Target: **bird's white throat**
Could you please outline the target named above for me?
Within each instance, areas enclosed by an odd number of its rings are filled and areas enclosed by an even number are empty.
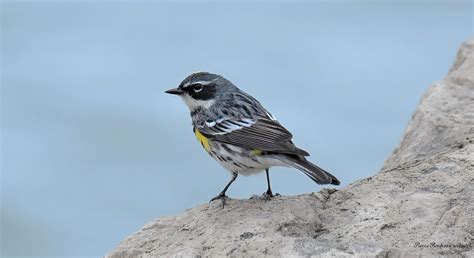
[[[181,95],[181,96],[183,100],[190,110],[191,111],[193,111],[197,109],[198,108],[209,109],[215,102],[215,100],[214,99],[206,100],[197,100],[186,94]]]

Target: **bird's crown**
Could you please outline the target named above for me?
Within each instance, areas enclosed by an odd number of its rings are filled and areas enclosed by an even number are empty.
[[[179,88],[183,89],[193,85],[198,84],[203,86],[208,85],[223,79],[223,77],[219,75],[210,73],[208,72],[203,72],[199,71],[201,72],[196,72],[191,74],[188,76],[180,83]]]

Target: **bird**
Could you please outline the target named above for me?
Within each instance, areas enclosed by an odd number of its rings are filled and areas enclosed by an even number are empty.
[[[294,168],[302,172],[316,183],[321,185],[326,184],[339,185],[340,181],[335,176],[307,160],[309,153],[295,146],[292,140],[293,136],[272,114],[266,110],[258,100],[240,89],[223,76],[207,72],[195,72],[186,77],[177,88],[168,89],[165,93],[180,96],[189,109],[195,136],[206,152],[226,169],[230,172],[231,176],[230,180],[219,194],[212,198],[210,202],[220,199],[224,208],[226,196],[226,191],[239,175],[251,175],[266,171],[267,189],[261,196],[267,200],[275,197],[270,184],[269,171],[271,167],[281,166]]]

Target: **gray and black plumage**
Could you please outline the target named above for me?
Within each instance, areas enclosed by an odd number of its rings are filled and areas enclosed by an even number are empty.
[[[221,193],[211,200],[225,198],[225,192],[239,174],[248,175],[260,172],[265,170],[267,175],[268,190],[263,194],[269,197],[273,196],[269,180],[269,168],[275,166],[284,166],[296,168],[305,174],[318,184],[327,184],[340,185],[339,179],[306,159],[309,154],[305,151],[296,147],[292,141],[292,134],[285,128],[253,97],[238,88],[222,76],[205,72],[199,72],[190,75],[182,81],[179,87],[165,92],[181,96],[190,110],[194,133],[207,152],[225,168],[231,172],[232,178]]]

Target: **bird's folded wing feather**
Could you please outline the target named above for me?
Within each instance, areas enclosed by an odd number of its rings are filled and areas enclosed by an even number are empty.
[[[307,156],[310,154],[298,148],[291,142],[292,134],[277,121],[265,118],[260,118],[255,120],[247,118],[231,118],[212,121],[208,121],[201,127],[196,128],[202,133],[213,140],[255,150],[275,152],[278,153],[293,154]]]

